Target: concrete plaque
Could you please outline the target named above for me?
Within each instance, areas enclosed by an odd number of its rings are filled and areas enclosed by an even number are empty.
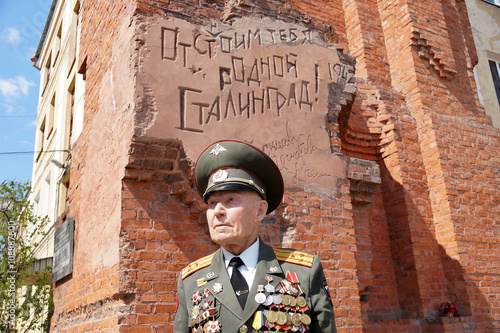
[[[138,113],[138,124],[142,129],[141,135],[162,138],[176,138],[182,140],[189,158],[195,160],[200,152],[211,142],[221,139],[235,139],[250,142],[264,150],[278,163],[288,187],[315,184],[330,189],[338,177],[345,178],[345,164],[342,158],[332,154],[325,119],[329,108],[334,102],[329,94],[332,84],[345,91],[355,92],[354,68],[339,59],[339,51],[326,41],[322,35],[303,26],[265,18],[248,17],[234,20],[229,24],[214,22],[207,26],[198,27],[186,21],[174,19],[162,19],[149,28],[141,38],[139,69],[137,81],[143,92],[138,101],[144,111]]]
[[[74,235],[74,219],[70,217],[55,231],[54,242],[54,254],[53,263],[52,282],[55,282],[72,273],[73,269],[73,257]]]

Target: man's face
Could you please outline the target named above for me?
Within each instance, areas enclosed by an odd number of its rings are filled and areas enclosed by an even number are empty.
[[[210,195],[208,202],[207,217],[210,234],[213,241],[223,247],[230,252],[236,255],[240,254],[256,241],[258,228],[267,211],[267,202],[261,199],[259,195],[252,191],[217,191]]]

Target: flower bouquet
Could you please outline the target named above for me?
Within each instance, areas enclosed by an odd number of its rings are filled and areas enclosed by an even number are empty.
[[[455,303],[446,302],[441,304],[439,309],[440,313],[444,316],[453,317],[459,317],[459,310]]]

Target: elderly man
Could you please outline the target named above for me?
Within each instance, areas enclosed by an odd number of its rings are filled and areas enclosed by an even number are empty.
[[[275,163],[263,152],[247,143],[235,141],[219,141],[208,147],[199,157],[195,167],[195,179],[198,191],[209,206],[206,213],[211,239],[221,247],[218,251],[192,263],[182,270],[178,283],[178,306],[175,318],[174,332],[192,333],[241,332],[336,332],[333,308],[321,264],[318,257],[294,250],[274,248],[264,243],[258,236],[258,228],[264,217],[278,207],[282,199],[284,188],[281,174]]]

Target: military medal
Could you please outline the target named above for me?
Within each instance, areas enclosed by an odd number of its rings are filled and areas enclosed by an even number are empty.
[[[217,294],[221,292],[222,292],[223,288],[222,284],[217,282],[213,285],[212,290],[215,293],[213,294]]]
[[[273,294],[272,296],[273,304],[278,305],[282,303],[281,296],[278,294]]]
[[[199,291],[197,291],[197,292],[193,294],[192,299],[193,305],[195,305],[199,304],[202,299],[202,297]]]
[[[307,304],[307,303],[304,297],[303,296],[299,296],[298,298],[297,296],[297,305],[302,308],[306,306]]]
[[[290,305],[290,296],[286,295],[287,294],[282,294],[281,296],[282,304],[286,306]]]
[[[269,322],[271,323],[275,323],[277,319],[277,313],[269,310],[265,310],[264,313],[264,314]]]
[[[268,295],[264,303],[263,304],[263,305],[268,307],[269,306],[273,304],[273,299],[272,295]]]
[[[196,319],[198,316],[200,312],[200,310],[199,306],[194,306],[196,307],[193,307],[191,314],[191,319],[196,320]]]
[[[275,288],[270,284],[273,280],[273,278],[269,276],[265,276],[267,277],[265,278],[268,283],[265,287],[265,290],[269,293],[270,293],[274,292]]]
[[[261,311],[256,311],[254,316],[254,320],[253,321],[252,326],[255,330],[259,330],[262,328],[263,324],[263,312]]]
[[[291,271],[287,271],[286,276],[287,281],[291,282],[290,283],[290,294],[294,296],[298,296],[300,293],[300,291],[298,287],[297,286],[299,283],[298,277],[297,277],[296,273]]]
[[[279,291],[282,293],[288,293],[291,287],[291,283],[288,281],[284,279],[279,282]]]
[[[300,318],[300,314],[295,313],[295,314],[292,315],[291,318],[292,325],[296,327],[299,327],[301,324],[302,323]]]
[[[302,313],[300,317],[301,321],[304,325],[307,325],[311,324],[311,318],[307,315],[308,314]]]
[[[204,309],[202,310],[208,310],[210,307],[210,303],[211,305],[212,301],[208,301],[206,300],[203,304],[202,308]]]
[[[262,285],[258,285],[258,292],[255,296],[255,301],[260,304],[263,304],[266,300],[267,298],[264,293],[264,286]]]
[[[285,313],[280,311],[278,313],[277,311],[277,316],[276,323],[279,325],[285,325],[287,321],[287,317]]]
[[[205,326],[205,333],[218,333],[220,330],[220,323],[219,325],[218,321],[209,321]]]
[[[208,288],[205,288],[204,293],[203,291],[203,296],[204,298],[208,298],[210,294],[210,290],[209,292]]]

